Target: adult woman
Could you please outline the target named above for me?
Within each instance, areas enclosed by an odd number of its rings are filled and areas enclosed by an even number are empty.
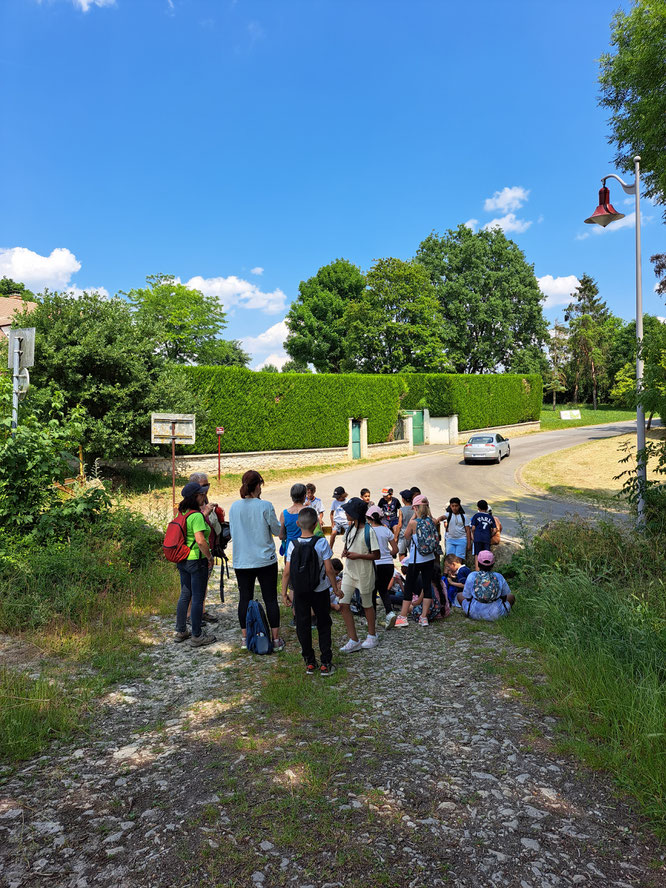
[[[461,504],[460,497],[451,497],[446,513],[437,520],[444,522],[445,530],[445,555],[453,554],[464,560],[472,544],[470,523]]]
[[[242,646],[246,647],[246,615],[249,601],[254,598],[255,581],[258,580],[268,620],[272,630],[274,650],[279,651],[285,649],[284,641],[279,638],[280,617],[277,596],[277,581],[278,573],[277,556],[273,537],[280,533],[280,525],[272,504],[261,500],[261,491],[264,480],[258,472],[249,469],[243,476],[240,491],[241,499],[234,502],[229,510],[229,518],[233,552],[232,556],[239,592],[238,617],[242,632]]]
[[[179,512],[186,516],[185,527],[185,541],[190,550],[187,560],[177,563],[181,584],[181,593],[177,604],[175,642],[182,642],[191,636],[186,624],[188,607],[191,603],[191,617],[192,629],[190,644],[194,647],[201,647],[215,642],[217,638],[202,631],[202,617],[209,572],[213,559],[208,542],[210,527],[205,520],[201,510],[205,502],[207,490],[197,482],[189,482],[181,491],[182,500],[178,507]]]
[[[417,581],[420,575],[424,595],[422,615],[419,619],[419,627],[429,626],[428,615],[432,602],[432,581],[434,564],[437,552],[440,551],[438,537],[439,531],[438,524],[431,515],[428,498],[420,494],[413,497],[414,515],[406,528],[405,539],[408,551],[409,563],[407,569],[404,598],[401,613],[395,624],[399,629],[408,626],[409,606],[417,587]]]

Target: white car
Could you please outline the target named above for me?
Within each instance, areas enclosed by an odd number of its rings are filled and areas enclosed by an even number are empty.
[[[464,446],[463,453],[465,463],[480,460],[494,460],[499,464],[504,456],[510,456],[510,445],[509,440],[498,433],[473,435]]]

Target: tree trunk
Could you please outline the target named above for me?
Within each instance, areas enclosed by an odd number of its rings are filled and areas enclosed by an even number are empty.
[[[648,418],[647,426],[647,430],[650,430],[651,426],[652,418],[653,420],[654,413],[655,412],[651,411]]]
[[[591,368],[593,384],[593,408],[596,412],[597,408],[597,383],[596,370],[593,360],[591,363]]]
[[[556,392],[554,388],[553,393],[553,411],[555,411],[556,403]]]

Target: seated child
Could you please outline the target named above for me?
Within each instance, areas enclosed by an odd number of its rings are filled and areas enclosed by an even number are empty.
[[[394,608],[400,608],[404,598],[404,578],[400,570],[394,569],[393,577],[389,583],[388,590],[391,603]]]
[[[343,570],[343,566],[342,561],[338,558],[332,558],[331,562],[336,575],[336,586],[329,585],[330,608],[337,612],[341,610],[339,600],[342,596],[341,585]]]
[[[464,584],[471,570],[465,564],[462,558],[453,554],[448,554],[444,560],[444,573],[448,599],[451,605],[456,606],[460,606],[457,601],[457,594],[463,590]]]
[[[478,555],[479,570],[471,571],[465,582],[463,592],[457,593],[457,599],[461,606],[464,614],[470,618],[478,620],[494,621],[508,614],[515,603],[515,597],[511,592],[505,578],[499,573],[492,570],[495,560],[494,555],[488,550],[482,550]]]

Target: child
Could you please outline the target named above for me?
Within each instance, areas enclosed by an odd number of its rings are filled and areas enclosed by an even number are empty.
[[[428,499],[424,496],[418,495],[413,498],[414,514],[405,532],[405,541],[408,549],[410,562],[407,568],[405,597],[401,613],[395,624],[398,629],[408,627],[408,603],[415,591],[417,579],[421,578],[424,592],[423,611],[419,621],[419,628],[428,627],[428,613],[432,603],[431,588],[434,563],[439,552],[439,529],[431,514]]]
[[[434,620],[439,620],[450,614],[450,607],[447,596],[444,591],[444,587],[440,565],[436,563],[433,567],[433,575],[431,585],[431,603],[428,618],[431,623]],[[423,607],[423,593],[417,602],[412,601],[412,605],[410,609],[410,614],[415,621],[419,621],[422,615]]]
[[[348,495],[343,486],[339,486],[334,489],[330,513],[330,521],[332,530],[330,540],[330,546],[332,550],[337,535],[345,533],[349,527],[347,516],[344,510],[343,505],[346,500]]]
[[[406,489],[399,492],[403,504],[400,508],[398,514],[398,522],[394,528],[394,537],[398,544],[398,555],[407,555],[407,549],[405,541],[405,531],[414,513],[412,504],[413,496],[411,489]]]
[[[391,604],[393,609],[400,609],[404,598],[404,577],[400,570],[394,569],[393,576],[389,584],[388,589]]]
[[[318,517],[318,526],[315,532],[315,536],[323,536],[324,512],[324,508],[321,499],[316,496],[316,487],[314,483],[308,483],[306,486],[306,492],[305,505],[315,509]]]
[[[336,575],[336,584],[332,586],[330,584],[329,586],[330,608],[338,613],[342,609],[338,599],[342,596],[341,585],[343,570],[343,565],[341,560],[337,558],[332,558],[331,562]]]
[[[468,550],[472,548],[470,526],[469,521],[458,497],[452,497],[446,512],[439,518],[439,522],[444,522],[445,530],[445,555],[453,554],[463,559],[465,558]]]
[[[378,501],[378,507],[383,511],[384,519],[392,531],[398,523],[398,512],[399,504],[397,500],[393,495],[393,488],[387,488],[385,495]]]
[[[360,497],[365,503],[369,507],[375,504],[371,500],[371,491],[367,488],[362,488],[360,492]]]
[[[457,594],[462,591],[467,577],[471,571],[464,563],[462,558],[453,554],[448,554],[444,560],[444,577],[447,589],[447,595],[449,603],[456,607],[457,604]]]
[[[374,529],[366,524],[367,505],[359,498],[354,497],[342,505],[350,525],[345,533],[343,555],[346,562],[341,584],[342,596],[341,601],[343,617],[349,638],[346,644],[340,648],[341,652],[348,653],[377,646],[378,640],[376,635],[375,614],[372,604],[375,576],[374,562],[380,557],[379,544]],[[358,638],[350,605],[355,589],[359,590],[367,622],[368,630],[367,638],[361,643]]]
[[[376,594],[378,594],[384,607],[386,616],[385,629],[390,630],[395,624],[397,616],[392,607],[388,591],[388,587],[392,579],[394,570],[394,564],[393,560],[397,553],[397,547],[392,531],[384,525],[382,510],[377,506],[372,505],[367,511],[366,516],[370,521],[378,541],[380,553],[380,557],[375,563],[376,572],[375,581],[375,589],[373,593],[373,606],[376,606]]]
[[[498,619],[510,613],[515,601],[515,597],[511,592],[505,578],[499,573],[492,570],[495,560],[494,555],[488,550],[483,550],[478,553],[478,570],[472,571],[467,578],[463,591],[457,594],[457,599],[465,615],[471,619],[493,621]]]
[[[478,571],[479,564],[478,559],[478,554],[482,551],[486,551],[490,550],[491,539],[497,528],[496,520],[489,511],[489,507],[487,501],[480,499],[477,503],[478,510],[472,518],[470,524],[473,534],[473,553],[475,556],[475,569]]]
[[[298,525],[301,531],[300,537],[288,543],[282,580],[282,600],[287,605],[291,604],[288,591],[290,579],[293,590],[293,603],[296,621],[296,629],[308,675],[313,675],[318,668],[312,644],[311,627],[311,609],[315,614],[321,658],[320,675],[329,676],[333,671],[331,643],[331,618],[329,612],[329,584],[336,585],[336,578],[331,559],[332,553],[328,544],[324,538],[316,538],[313,533],[317,525],[318,518],[315,510],[305,506],[298,515]]]

